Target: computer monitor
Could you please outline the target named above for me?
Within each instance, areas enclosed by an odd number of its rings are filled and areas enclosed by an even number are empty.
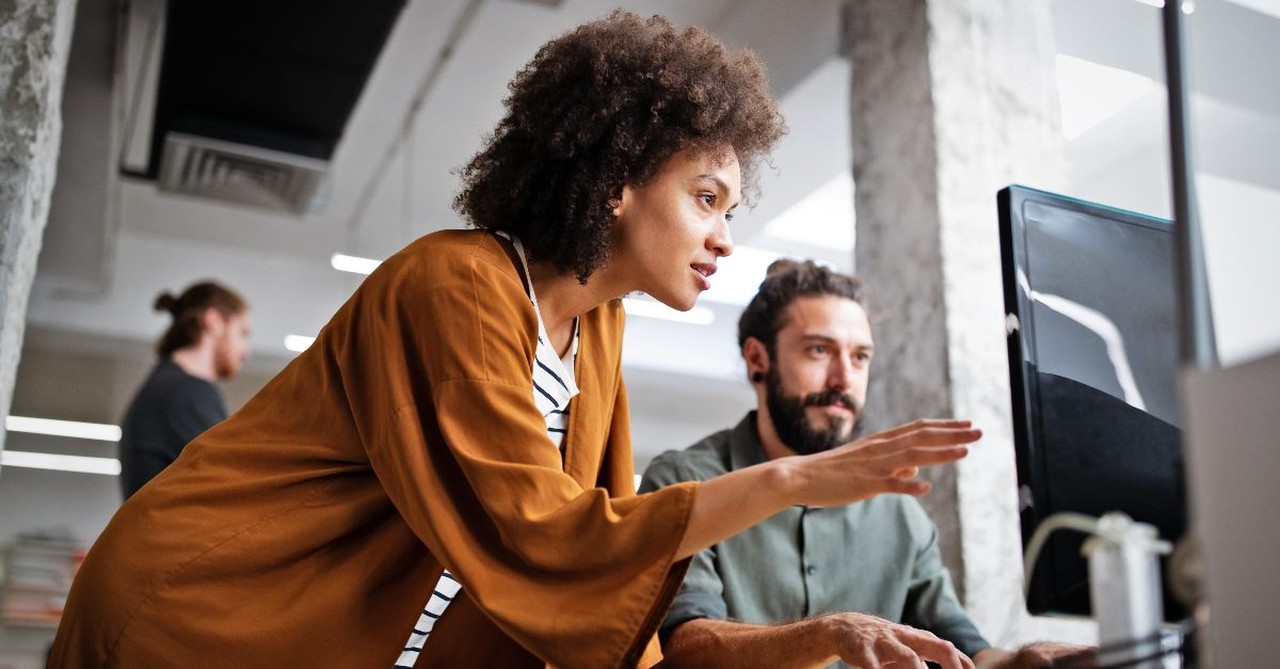
[[[1168,221],[1019,186],[1011,186],[998,192],[999,216],[1022,538],[1025,546],[1040,523],[1057,512],[1072,511],[1096,517],[1117,510],[1157,528],[1161,538],[1176,542],[1184,533],[1187,517],[1177,384],[1179,366],[1173,228]],[[1082,533],[1058,530],[1046,542],[1033,571],[1026,603],[1032,613],[1091,616],[1087,561],[1081,554]],[[1163,582],[1164,618],[1171,623],[1183,619],[1187,613]],[[1162,559],[1162,574],[1166,573],[1168,557]]]

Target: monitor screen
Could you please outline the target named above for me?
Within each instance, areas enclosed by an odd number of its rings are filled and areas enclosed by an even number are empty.
[[[1171,222],[1013,185],[998,194],[1020,512],[1024,546],[1041,521],[1057,512],[1072,511],[1096,517],[1115,510],[1157,527],[1161,538],[1177,542],[1186,528],[1186,508],[1177,385],[1179,367],[1173,230]],[[1079,552],[1085,536],[1071,530],[1053,533],[1036,562],[1027,602],[1030,612],[1091,615],[1086,559]],[[1186,613],[1165,586],[1165,620],[1178,621]]]

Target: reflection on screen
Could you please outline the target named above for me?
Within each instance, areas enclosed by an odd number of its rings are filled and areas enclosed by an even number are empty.
[[[1172,425],[1179,426],[1176,392],[1177,342],[1172,238],[1167,230],[1117,223],[1108,225],[1072,211],[1028,201],[1025,208],[1030,297],[1034,300],[1035,359],[1041,373],[1065,377],[1144,410]]]

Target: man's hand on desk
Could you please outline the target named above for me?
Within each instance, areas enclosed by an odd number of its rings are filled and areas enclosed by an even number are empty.
[[[974,663],[949,642],[927,631],[896,623],[871,615],[856,613],[833,613],[816,618],[826,623],[835,651],[844,662],[855,667],[878,667],[884,665],[911,667],[919,665],[920,659],[935,662],[945,669],[974,669]]]
[[[855,667],[886,667],[916,669],[926,660],[937,664],[944,669],[974,669],[974,663],[949,642],[929,632],[866,614],[844,612],[827,614],[779,625],[759,625],[704,618],[687,621],[671,632],[663,648],[666,658],[662,666],[674,669],[723,669],[745,667],[768,667],[772,669],[809,669],[825,666],[838,658]]]
[[[1091,647],[1051,642],[1035,642],[1024,646],[1015,651],[1009,651],[991,648],[980,652],[974,657],[977,669],[1087,669],[1097,666],[1096,649]]]

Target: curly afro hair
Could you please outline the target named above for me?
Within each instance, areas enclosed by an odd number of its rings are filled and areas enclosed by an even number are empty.
[[[573,272],[581,283],[608,261],[613,214],[608,200],[620,193],[624,184],[645,184],[672,155],[687,148],[717,151],[732,148],[740,162],[749,196],[757,192],[753,166],[787,130],[775,103],[768,93],[764,65],[748,50],[731,50],[700,28],[680,30],[662,16],[645,19],[619,9],[603,19],[588,23],[544,45],[508,86],[507,113],[479,153],[460,171],[463,187],[453,205],[476,228],[509,232],[522,240],[533,260],[551,263],[563,273]]]

